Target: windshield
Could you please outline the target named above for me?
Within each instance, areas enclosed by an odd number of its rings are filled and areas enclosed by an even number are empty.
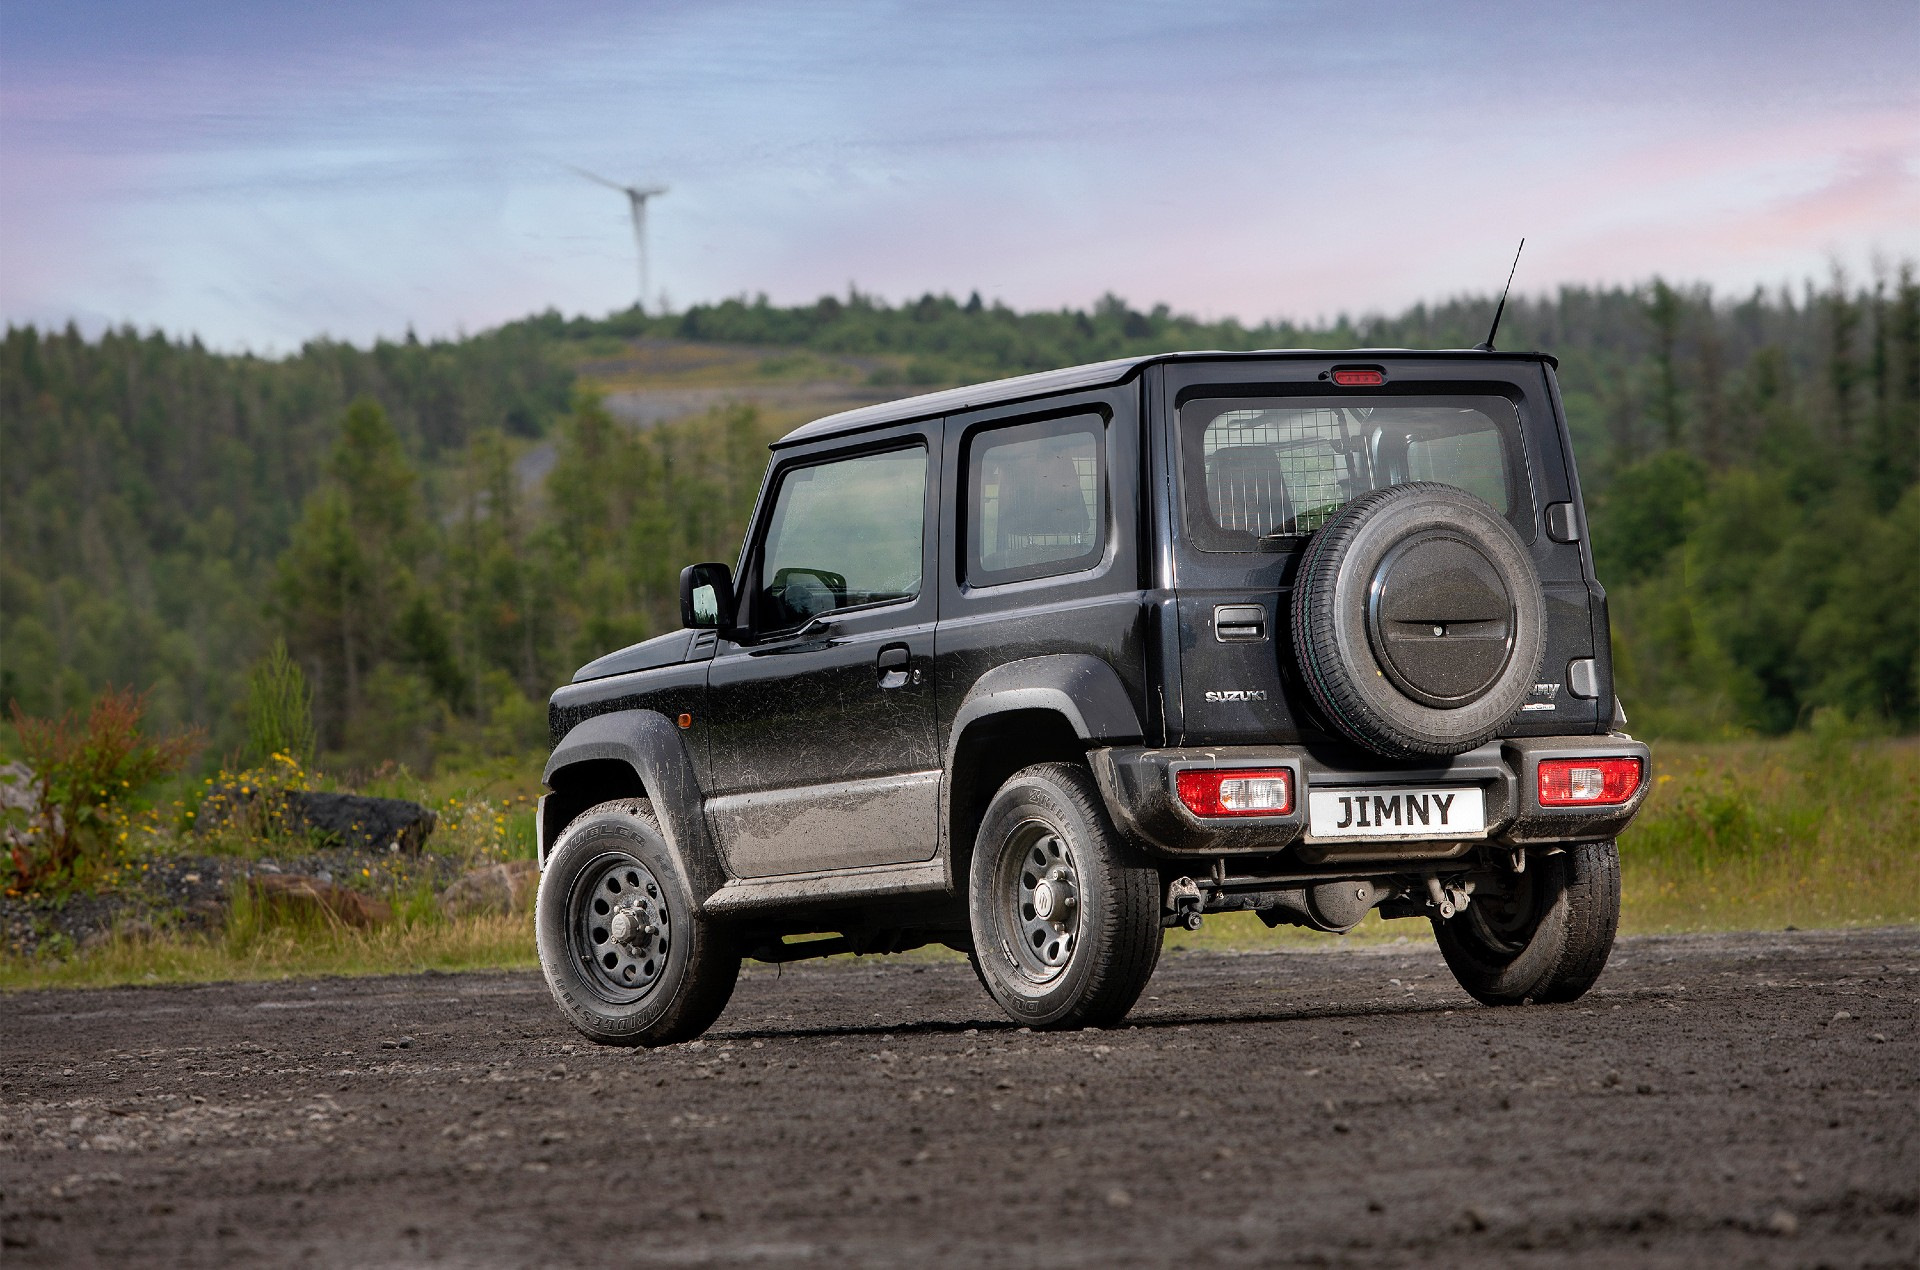
[[[1178,411],[1188,531],[1200,549],[1214,551],[1274,550],[1312,533],[1352,499],[1365,492],[1411,481],[1434,481],[1465,489],[1506,515],[1513,511],[1518,419],[1512,402],[1496,397],[1343,397],[1335,398],[1204,398],[1186,402]]]

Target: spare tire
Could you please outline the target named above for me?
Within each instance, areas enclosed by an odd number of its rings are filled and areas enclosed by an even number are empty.
[[[1456,487],[1419,481],[1374,491],[1352,500],[1309,540],[1295,578],[1291,609],[1293,647],[1310,697],[1332,730],[1373,752],[1398,759],[1463,753],[1494,738],[1523,705],[1534,683],[1545,648],[1544,596],[1527,551],[1508,521],[1487,503]]]

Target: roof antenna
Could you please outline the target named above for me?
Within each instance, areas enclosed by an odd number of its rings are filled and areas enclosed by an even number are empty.
[[[1475,347],[1475,351],[1494,352],[1494,340],[1503,314],[1504,308],[1521,252],[1524,248],[1525,241],[1524,236],[1520,241],[1507,282],[1499,301],[1486,339]]]

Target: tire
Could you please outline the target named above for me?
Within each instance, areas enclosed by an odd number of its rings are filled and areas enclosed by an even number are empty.
[[[1351,501],[1309,541],[1296,576],[1290,616],[1293,649],[1310,698],[1332,731],[1369,750],[1399,760],[1464,753],[1495,738],[1525,702],[1535,682],[1545,647],[1545,600],[1532,560],[1511,525],[1493,508],[1462,489],[1419,481],[1371,492]]]
[[[1019,771],[1001,786],[982,819],[969,872],[969,910],[976,972],[991,995],[1014,1020],[1041,1030],[1111,1025],[1124,1017],[1138,999],[1156,967],[1161,944],[1160,887],[1157,871],[1137,861],[1112,827],[1089,773],[1070,763],[1043,763]]]
[[[1536,856],[1526,874],[1512,875],[1513,889],[1501,895],[1476,891],[1466,909],[1450,920],[1432,919],[1437,944],[1460,986],[1482,1003],[1495,1006],[1570,1002],[1585,994],[1603,971],[1616,935],[1620,908],[1619,858],[1614,842],[1569,845],[1555,855]]]
[[[626,1046],[658,1046],[692,1039],[706,1030],[724,1010],[736,982],[742,958],[725,932],[694,911],[691,891],[646,801],[627,799],[595,805],[570,823],[547,859],[535,905],[536,936],[542,968],[555,1001],[576,1029],[599,1044]],[[628,927],[634,931],[625,941],[615,937]],[[627,922],[615,924],[624,910]]]

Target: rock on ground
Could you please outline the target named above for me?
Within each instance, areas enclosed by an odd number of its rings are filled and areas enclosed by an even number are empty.
[[[248,884],[261,903],[328,917],[352,926],[364,928],[382,924],[392,919],[392,908],[384,901],[314,877],[280,873],[257,873],[248,878]]]
[[[437,825],[437,814],[430,809],[412,801],[324,791],[273,790],[247,786],[219,786],[210,791],[203,801],[194,829],[202,834],[232,825],[250,825],[258,832],[257,820],[270,822],[274,832],[297,836],[317,832],[344,848],[417,853]]]
[[[310,828],[334,835],[344,845],[411,852],[419,850],[438,823],[436,813],[420,804],[405,800],[326,792],[302,792],[289,794],[290,809]]]
[[[484,866],[470,871],[455,881],[438,895],[438,903],[448,918],[484,914],[508,914],[529,911],[538,888],[539,873],[536,861],[524,859]]]

